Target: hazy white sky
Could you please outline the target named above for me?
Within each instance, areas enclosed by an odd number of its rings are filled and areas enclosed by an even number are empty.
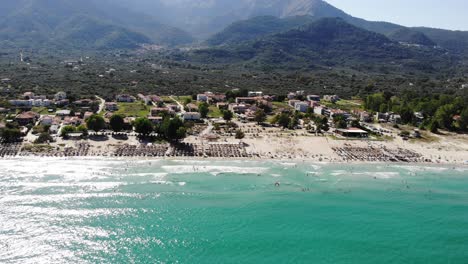
[[[458,30],[468,30],[468,0],[376,0],[324,0],[336,7],[341,9],[351,15],[369,20],[378,21],[386,21],[408,26],[425,26],[439,28]]]

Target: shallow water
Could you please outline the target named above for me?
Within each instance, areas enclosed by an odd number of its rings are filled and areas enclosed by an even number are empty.
[[[78,159],[71,160],[49,159],[0,160],[0,263],[468,263],[468,168],[390,165],[304,164],[272,162],[218,161],[137,161]]]

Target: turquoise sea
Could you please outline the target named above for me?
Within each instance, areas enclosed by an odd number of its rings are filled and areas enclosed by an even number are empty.
[[[468,167],[445,167],[418,165],[362,165],[229,161],[186,161],[180,160],[140,161],[78,159],[30,159],[0,160],[0,263],[257,263],[373,263],[414,263],[429,264],[468,263]]]

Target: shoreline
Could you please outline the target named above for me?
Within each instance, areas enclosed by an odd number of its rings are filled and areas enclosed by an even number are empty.
[[[176,157],[126,157],[104,156],[71,156],[67,157],[43,156],[26,155],[24,156],[2,157],[0,161],[12,161],[25,159],[28,160],[34,159],[35,160],[74,160],[115,161],[119,161],[123,162],[128,161],[139,161],[143,162],[148,161],[183,161],[181,162],[194,161],[235,162],[262,162],[285,163],[294,163],[294,165],[310,163],[310,164],[333,165],[384,165],[409,166],[414,165],[423,166],[421,165],[430,166],[439,166],[448,167],[452,166],[463,167],[468,167],[468,163],[458,162],[394,162],[372,161],[321,161],[313,159],[283,159],[261,158],[229,158],[209,157],[205,158],[199,157],[184,157],[180,156]]]

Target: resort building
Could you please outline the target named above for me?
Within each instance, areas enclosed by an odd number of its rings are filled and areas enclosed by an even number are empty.
[[[352,128],[342,129],[337,129],[336,128],[335,133],[344,137],[359,138],[367,138],[368,136],[368,132],[358,128],[356,128],[350,127]]]

